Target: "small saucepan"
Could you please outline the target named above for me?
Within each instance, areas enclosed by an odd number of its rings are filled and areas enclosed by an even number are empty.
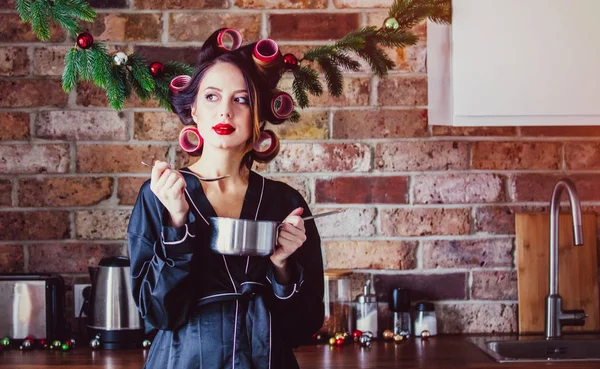
[[[210,217],[209,222],[211,227],[210,248],[215,252],[226,255],[249,256],[267,256],[273,253],[275,249],[280,228],[283,223],[281,222],[260,220],[260,221],[219,217]],[[335,210],[301,218],[307,220],[339,213],[345,210]]]

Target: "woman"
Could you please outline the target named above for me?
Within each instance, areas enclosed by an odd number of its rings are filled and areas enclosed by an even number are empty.
[[[270,105],[280,73],[256,62],[252,55],[254,44],[228,51],[218,42],[223,34],[220,29],[206,41],[200,53],[200,60],[195,73],[184,87],[172,95],[172,106],[184,124],[196,127],[203,144],[194,154],[201,154],[195,163],[178,171],[161,161],[154,162],[150,180],[142,185],[129,223],[128,236],[134,299],[147,325],[158,329],[145,364],[145,368],[257,368],[298,368],[291,348],[309,340],[323,323],[323,270],[319,235],[313,220],[303,222],[301,216],[311,215],[306,202],[297,191],[283,183],[266,179],[250,169],[254,160],[269,161],[274,155],[266,157],[256,150],[267,120],[281,123],[281,117],[270,115]],[[215,216],[244,219],[285,221],[278,237],[278,246],[270,257],[225,256],[211,251],[208,244],[210,231],[207,219]],[[197,177],[214,177],[222,175],[230,176],[215,182],[200,181]]]

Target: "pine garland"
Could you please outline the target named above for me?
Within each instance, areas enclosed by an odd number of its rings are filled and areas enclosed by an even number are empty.
[[[304,61],[316,62],[323,72],[328,93],[335,97],[343,93],[343,70],[356,71],[360,70],[360,63],[351,56],[356,55],[367,62],[374,73],[379,76],[385,76],[395,65],[381,47],[405,47],[417,43],[417,37],[409,30],[426,18],[439,23],[450,23],[452,13],[451,0],[395,0],[389,9],[388,20],[392,18],[392,26],[385,24],[380,28],[374,26],[364,27],[350,33],[333,44],[315,47],[306,51],[296,67],[292,68],[294,79],[292,86],[296,104],[302,108],[309,106],[309,93],[315,96],[321,95],[324,89],[319,79],[319,73],[308,66],[299,64]],[[122,109],[127,98],[134,93],[143,101],[153,98],[157,99],[161,107],[171,111],[169,92],[170,81],[176,76],[184,74],[191,75],[194,68],[183,63],[170,61],[164,64],[164,74],[152,76],[143,57],[135,53],[128,55],[125,63],[115,63],[104,44],[93,43],[85,49],[76,46],[69,50],[65,57],[65,67],[62,78],[62,85],[65,92],[70,93],[79,81],[91,81],[97,86],[106,90],[106,96],[111,107],[118,110]],[[75,39],[81,33],[79,20],[91,22],[96,18],[96,13],[85,0],[16,0],[16,9],[23,22],[30,23],[35,34],[43,42],[51,37],[50,21],[58,23]],[[297,121],[300,117],[295,109],[290,120]]]

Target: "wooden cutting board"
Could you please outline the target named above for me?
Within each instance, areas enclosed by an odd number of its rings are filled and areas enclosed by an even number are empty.
[[[596,239],[596,215],[592,213],[582,213],[584,245],[574,247],[571,213],[559,215],[559,294],[562,298],[563,310],[582,309],[588,314],[585,325],[580,327],[564,326],[562,332],[600,331],[600,321],[598,279],[598,261]],[[545,323],[545,300],[549,290],[549,248],[550,236],[549,213],[524,213],[515,215],[517,259],[518,293],[519,306],[518,310],[519,334],[537,334],[544,333]]]

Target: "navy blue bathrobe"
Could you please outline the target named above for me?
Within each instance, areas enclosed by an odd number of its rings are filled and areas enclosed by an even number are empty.
[[[145,369],[215,369],[220,368],[243,369],[268,369],[299,368],[291,348],[308,341],[323,323],[323,268],[319,233],[313,220],[305,221],[307,241],[288,259],[293,267],[292,283],[283,286],[275,280],[269,257],[224,256],[209,250],[209,231],[208,218],[216,215],[197,178],[183,168],[182,172],[187,183],[186,196],[190,209],[187,223],[181,227],[167,227],[167,211],[150,189],[149,180],[142,185],[128,225],[128,244],[130,257],[133,296],[147,327],[158,330],[145,363]],[[281,221],[293,210],[300,206],[304,208],[303,217],[311,214],[303,197],[294,189],[284,183],[267,179],[251,170],[240,218],[247,219]]]

